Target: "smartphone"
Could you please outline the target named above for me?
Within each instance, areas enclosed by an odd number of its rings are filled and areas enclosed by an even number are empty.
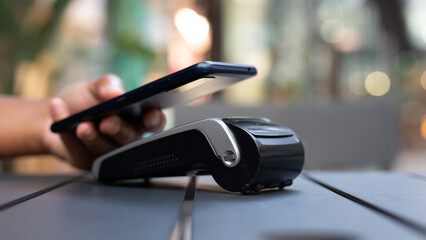
[[[150,109],[158,109],[167,108],[187,103],[198,98],[217,92],[235,83],[253,76],[257,74],[256,68],[250,65],[235,64],[220,62],[207,61],[201,62],[166,76],[142,86],[117,97],[104,102],[57,122],[51,124],[51,131],[58,133],[62,132],[73,131],[80,122],[87,121],[92,121],[96,122],[105,117],[111,115],[117,115],[130,122],[136,122],[144,112]]]

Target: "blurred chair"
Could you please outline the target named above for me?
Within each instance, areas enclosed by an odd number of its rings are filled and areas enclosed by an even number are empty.
[[[389,169],[392,165],[400,146],[398,117],[396,105],[388,102],[364,102],[353,104],[334,103],[324,104],[316,104],[280,107],[274,106],[245,107],[233,106],[217,103],[200,106],[184,106],[175,108],[175,126],[201,119],[212,117],[245,116],[256,117],[266,117],[277,123],[289,127],[295,131],[304,143],[306,155],[305,169]]]

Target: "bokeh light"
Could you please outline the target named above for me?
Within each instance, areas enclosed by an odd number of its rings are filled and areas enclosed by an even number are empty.
[[[359,31],[353,28],[346,28],[343,39],[335,45],[336,49],[344,53],[349,53],[353,52],[357,50],[361,47],[362,43],[362,37]]]
[[[330,19],[323,22],[320,29],[321,36],[326,42],[334,44],[341,42],[344,38],[345,37],[346,29],[344,25],[340,20],[336,19]]]
[[[182,8],[177,11],[174,18],[175,24],[179,32],[187,43],[196,50],[201,51],[207,50],[209,42],[209,34],[210,26],[208,20],[204,16],[200,15],[192,9],[186,8]]]
[[[379,71],[375,71],[375,72],[370,73],[365,80],[365,88],[369,94],[373,95],[374,96],[382,96],[388,92],[390,88],[391,84],[391,82],[387,74],[384,73]]]

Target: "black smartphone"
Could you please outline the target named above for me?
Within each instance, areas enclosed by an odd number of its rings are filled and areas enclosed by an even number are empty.
[[[250,65],[235,64],[229,63],[207,61],[201,62],[179,71],[166,76],[142,86],[110,100],[104,102],[52,124],[51,131],[58,133],[69,131],[73,131],[80,122],[85,121],[98,121],[107,116],[116,114],[128,121],[133,122],[139,120],[141,115],[147,110],[156,108],[159,109],[171,107],[189,102],[196,99],[213,93],[222,90],[230,85],[258,74],[256,68]]]

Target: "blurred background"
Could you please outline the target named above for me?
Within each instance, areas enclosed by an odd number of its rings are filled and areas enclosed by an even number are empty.
[[[258,76],[215,95],[213,101],[204,107],[181,107],[167,111],[169,122],[168,127],[209,116],[249,115],[267,117],[278,123],[287,125],[298,132],[305,144],[307,153],[306,166],[311,169],[369,169],[426,170],[426,0],[364,0],[354,1],[332,0],[299,1],[295,0],[127,0],[116,1],[96,0],[0,0],[0,93],[32,98],[43,98],[57,94],[63,87],[78,81],[92,79],[107,73],[115,73],[123,79],[126,89],[130,90],[162,76],[203,60],[211,60],[250,64],[258,68]],[[76,171],[65,163],[50,156],[30,156],[2,162],[2,170],[23,173],[54,173]]]

